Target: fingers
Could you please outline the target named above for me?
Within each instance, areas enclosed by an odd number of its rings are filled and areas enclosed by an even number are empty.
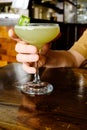
[[[36,62],[39,58],[38,54],[37,53],[37,48],[34,46],[25,44],[17,43],[15,47],[15,49],[18,54],[16,56],[17,61],[22,62]]]
[[[29,63],[23,63],[23,68],[27,73],[31,73],[32,74],[36,73],[36,71],[35,67],[33,67],[29,66]]]
[[[42,50],[42,52],[39,56],[38,53],[36,52],[38,52],[37,48],[34,46],[27,44],[22,44],[22,42],[18,42],[15,47],[15,49],[18,54],[16,55],[16,59],[18,62],[22,62],[23,63],[23,67],[26,72],[31,73],[35,73],[36,71],[34,64],[34,62],[37,62],[38,60],[38,67],[40,67],[44,65],[46,61],[46,57],[45,56],[50,47],[50,44],[45,45]]]
[[[34,46],[27,44],[29,45],[25,44],[22,44],[22,42],[18,42],[16,45],[15,49],[18,54],[16,55],[16,59],[18,62],[22,62],[23,64],[23,69],[28,73],[34,74],[36,71],[35,67],[34,66],[34,62],[37,62],[39,59],[39,55],[37,53],[37,48]]]
[[[34,46],[28,44],[28,45],[24,43],[26,42],[21,41],[17,43],[15,47],[15,51],[19,53],[25,53],[23,54],[28,53],[34,54],[37,53],[37,48]]]
[[[16,55],[16,58],[18,62],[31,62],[29,63],[34,62],[35,62],[39,60],[39,56],[36,54],[20,54],[20,53]]]

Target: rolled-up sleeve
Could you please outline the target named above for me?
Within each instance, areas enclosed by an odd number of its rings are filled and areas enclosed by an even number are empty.
[[[72,47],[71,46],[70,50],[74,50],[78,52],[82,55],[87,59],[87,29],[86,29],[83,34],[78,41],[76,41]]]

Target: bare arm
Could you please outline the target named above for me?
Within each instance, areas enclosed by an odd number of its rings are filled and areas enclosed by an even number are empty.
[[[85,59],[81,54],[73,50],[63,51],[65,50],[57,51],[59,50],[55,51],[50,50],[47,54],[46,65],[48,67],[79,67]]]

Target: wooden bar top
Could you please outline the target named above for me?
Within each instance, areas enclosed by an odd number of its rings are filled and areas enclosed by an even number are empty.
[[[28,74],[22,69],[22,65],[19,63],[12,63],[8,65],[0,68],[0,130],[52,130],[87,130],[87,69],[85,68],[42,68],[40,69],[41,79],[49,82],[53,84],[54,88],[53,92],[52,93],[48,95],[36,96],[30,96],[25,94],[20,91],[20,85],[24,84],[25,82],[31,80],[33,76]]]

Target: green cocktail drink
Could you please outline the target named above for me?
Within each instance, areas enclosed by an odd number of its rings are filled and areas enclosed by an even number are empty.
[[[50,23],[28,23],[30,24],[26,26],[22,25],[24,26],[16,25],[15,28],[15,32],[19,38],[20,38],[26,42],[37,47],[39,51],[43,46],[43,45],[50,42],[56,38],[60,32],[60,28],[59,28],[58,24]],[[38,68],[38,64],[36,64],[37,66],[36,65],[37,69],[35,70],[37,70],[35,75],[34,76],[34,80],[27,83],[21,87],[21,90],[25,93],[26,93],[30,95],[42,95],[50,93],[53,91],[53,87],[50,83],[41,81],[40,78]]]
[[[42,48],[43,45],[51,41],[55,38],[56,38],[60,31],[60,29],[58,25],[56,24],[42,24],[36,23],[38,24],[31,24],[30,22],[29,26],[20,26],[16,25],[15,27],[15,31],[18,36],[23,40],[30,44],[35,45],[38,49]]]

